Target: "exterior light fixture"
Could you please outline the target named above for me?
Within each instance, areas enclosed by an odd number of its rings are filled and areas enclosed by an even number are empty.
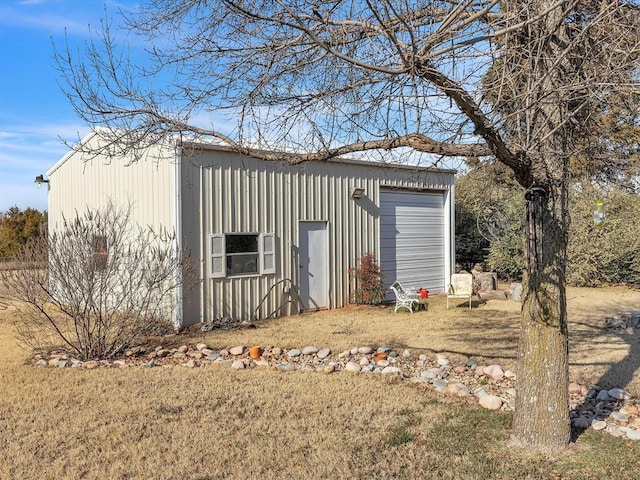
[[[35,177],[34,183],[36,183],[39,189],[41,187],[43,183],[49,183],[49,181],[48,179],[44,179],[44,176],[41,174]]]
[[[359,199],[363,197],[365,192],[364,188],[360,187],[352,187],[350,191],[350,198],[353,199]]]

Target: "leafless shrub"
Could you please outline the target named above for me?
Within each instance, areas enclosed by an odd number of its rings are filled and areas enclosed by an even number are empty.
[[[5,295],[20,302],[18,334],[20,340],[29,347],[40,350],[62,343],[81,359],[99,359],[116,356],[142,336],[158,332],[158,327],[171,328],[171,313],[188,269],[187,257],[177,250],[175,235],[169,232],[157,232],[150,228],[134,225],[131,221],[131,208],[121,209],[109,205],[102,210],[89,210],[71,219],[65,219],[61,230],[52,233],[48,240],[40,240],[24,250],[17,261],[24,267],[11,271],[0,271],[0,279],[5,286]],[[39,263],[47,268],[26,268]]]

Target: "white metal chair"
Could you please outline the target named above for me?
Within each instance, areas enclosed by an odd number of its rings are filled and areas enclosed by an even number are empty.
[[[418,304],[422,301],[422,296],[418,293],[413,293],[409,292],[396,280],[390,287],[394,293],[396,297],[396,302],[394,310],[395,314],[399,308],[406,307],[412,314],[414,304]]]
[[[469,307],[471,310],[471,301],[473,294],[473,278],[472,274],[451,274],[451,282],[448,289],[447,298],[447,310],[449,307],[449,299],[464,298],[469,300]]]

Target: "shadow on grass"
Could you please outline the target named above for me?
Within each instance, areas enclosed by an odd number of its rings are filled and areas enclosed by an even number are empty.
[[[626,389],[632,382],[637,381],[636,375],[640,367],[640,331],[631,327],[624,329],[613,329],[605,328],[604,318],[612,315],[611,306],[598,308],[589,312],[592,322],[585,321],[573,323],[582,329],[570,336],[572,342],[582,342],[595,348],[618,349],[626,348],[628,353],[619,361],[603,361],[595,356],[592,362],[583,363],[579,366],[597,368],[606,367],[606,370],[592,383],[603,389],[609,390],[613,388]],[[579,436],[585,433],[586,429],[573,428],[573,441],[577,440]],[[616,305],[619,311],[630,311],[629,305],[621,304]],[[600,420],[605,420],[608,416],[603,415],[596,417]]]
[[[477,359],[481,358],[490,361],[515,360],[517,356],[517,351],[519,331],[519,315],[503,311],[488,309],[479,310],[475,309],[467,309],[459,309],[455,312],[455,316],[443,319],[441,325],[433,328],[441,329],[442,347],[428,348],[431,352],[458,355]]]

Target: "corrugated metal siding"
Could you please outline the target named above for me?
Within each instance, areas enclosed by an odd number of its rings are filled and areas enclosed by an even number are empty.
[[[166,228],[175,232],[176,222],[174,217],[176,192],[175,185],[175,164],[168,159],[172,152],[160,152],[159,148],[154,148],[142,159],[127,166],[125,159],[100,156],[84,162],[81,153],[71,154],[65,161],[48,172],[49,182],[48,204],[49,228],[53,230],[61,228],[64,214],[67,218],[75,216],[76,212],[81,214],[88,209],[99,209],[111,202],[115,205],[125,208],[131,203],[132,209],[132,221],[151,226],[155,229]]]
[[[183,234],[185,245],[193,252],[199,252],[203,259],[201,270],[204,281],[188,295],[185,305],[185,322],[192,323],[227,316],[244,319],[252,318],[255,309],[271,286],[285,278],[290,278],[297,287],[299,272],[297,250],[299,243],[299,221],[327,221],[329,228],[329,293],[330,309],[348,304],[350,292],[349,269],[357,265],[358,258],[369,252],[379,255],[380,188],[449,190],[452,174],[417,169],[395,168],[333,162],[318,162],[299,165],[253,159],[225,151],[201,150],[184,156],[182,160]],[[207,270],[209,235],[235,232],[276,233],[276,274],[227,278],[209,278]],[[279,285],[266,300],[258,316],[262,317],[275,310],[290,298]],[[354,186],[364,187],[366,196],[358,200],[349,199],[349,191]],[[289,315],[297,309],[288,304],[280,313]]]
[[[103,209],[109,204],[124,211],[130,207],[130,220],[132,228],[136,223],[143,227],[150,227],[156,232],[166,231],[180,235],[178,219],[176,217],[178,196],[176,176],[175,150],[157,147],[147,149],[146,155],[136,162],[131,162],[124,158],[102,155],[85,160],[87,157],[79,152],[71,152],[47,172],[49,179],[48,205],[49,227],[50,233],[63,228],[64,219],[70,220],[91,210]],[[177,298],[172,299],[173,320],[177,326],[181,321],[181,310],[173,308],[180,300],[178,291]],[[89,147],[96,137],[86,139]]]

